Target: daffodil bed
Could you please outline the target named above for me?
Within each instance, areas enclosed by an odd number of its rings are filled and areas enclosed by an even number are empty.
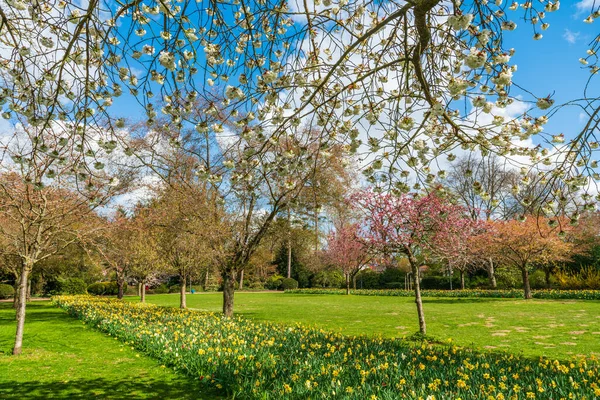
[[[421,296],[426,297],[467,298],[524,298],[523,290],[518,289],[502,290],[467,289],[465,290],[421,290]],[[556,290],[545,289],[541,290],[532,290],[532,294],[533,298],[542,299],[566,299],[589,300],[600,300],[600,290]],[[414,296],[414,290],[386,289],[359,289],[349,291],[353,295],[376,296],[391,296],[410,297]],[[331,294],[346,295],[345,289],[292,289],[284,291],[285,293],[302,294]]]
[[[593,399],[600,395],[599,363],[594,359],[577,358],[567,363],[543,359],[536,362],[508,355],[481,353],[455,347],[441,348],[425,343],[418,347],[399,340],[349,337],[327,331],[254,322],[239,318],[226,319],[218,315],[88,296],[61,296],[54,299],[55,304],[94,327],[131,345],[170,366],[180,370],[236,398],[255,399],[464,399]]]

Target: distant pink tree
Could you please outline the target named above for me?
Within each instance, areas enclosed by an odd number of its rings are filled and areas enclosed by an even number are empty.
[[[395,195],[370,191],[363,191],[353,196],[353,202],[364,213],[363,226],[363,237],[373,248],[385,254],[401,254],[407,257],[410,264],[418,316],[420,332],[426,335],[426,325],[421,296],[419,270],[421,263],[427,256],[435,256],[451,259],[460,256],[462,240],[456,240],[463,235],[469,219],[463,207],[453,204],[436,193],[432,193],[422,196],[414,194]]]
[[[360,237],[361,227],[357,224],[345,224],[338,227],[328,238],[328,243],[327,256],[328,260],[336,266],[342,269],[346,282],[346,294],[350,295],[350,283],[370,258],[368,247]]]

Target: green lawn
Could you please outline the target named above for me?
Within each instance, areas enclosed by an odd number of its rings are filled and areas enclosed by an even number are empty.
[[[483,350],[502,351],[533,357],[544,356],[552,358],[567,359],[574,355],[600,355],[600,301],[567,300],[465,299],[425,298],[424,303],[429,335],[441,340],[452,339],[457,345],[478,347]],[[311,295],[274,293],[235,293],[235,309],[237,314],[256,320],[272,321],[289,324],[297,322],[308,325],[341,331],[350,335],[381,335],[387,337],[399,337],[411,335],[418,330],[415,305],[411,298],[376,296]],[[188,307],[200,310],[217,311],[221,309],[221,293],[188,295]],[[161,305],[178,307],[179,301],[177,294],[147,296],[148,302]],[[137,301],[136,297],[129,297],[129,301]]]
[[[125,399],[202,399],[213,398],[193,380],[160,365],[154,360],[139,354],[128,346],[108,336],[90,329],[61,310],[52,306],[47,302],[28,303],[23,355],[16,357],[11,356],[15,330],[14,313],[10,303],[0,303],[0,399]]]

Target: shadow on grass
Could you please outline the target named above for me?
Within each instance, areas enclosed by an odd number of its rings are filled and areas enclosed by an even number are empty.
[[[439,298],[423,297],[422,300],[423,303],[438,304],[452,304],[463,303],[461,304],[470,303],[489,303],[501,301],[506,300],[521,300],[523,299],[511,298],[481,298],[467,297],[463,298],[459,297],[455,298]]]
[[[159,380],[153,380],[146,378],[138,380],[110,380],[98,378],[96,379],[82,379],[63,382],[59,381],[45,382],[30,382],[4,381],[0,383],[0,399],[16,399],[39,400],[53,399],[57,400],[78,399],[190,399],[226,399],[222,396],[201,387],[197,382],[181,379],[181,381],[165,383]]]

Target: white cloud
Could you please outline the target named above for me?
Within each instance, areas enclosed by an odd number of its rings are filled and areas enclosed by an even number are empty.
[[[571,44],[575,44],[580,37],[581,33],[579,32],[574,32],[566,28],[563,34],[563,37],[567,42]]]
[[[591,13],[594,8],[600,5],[600,3],[596,0],[580,0],[575,4],[576,10],[577,8],[576,16],[579,16],[584,13]]]

